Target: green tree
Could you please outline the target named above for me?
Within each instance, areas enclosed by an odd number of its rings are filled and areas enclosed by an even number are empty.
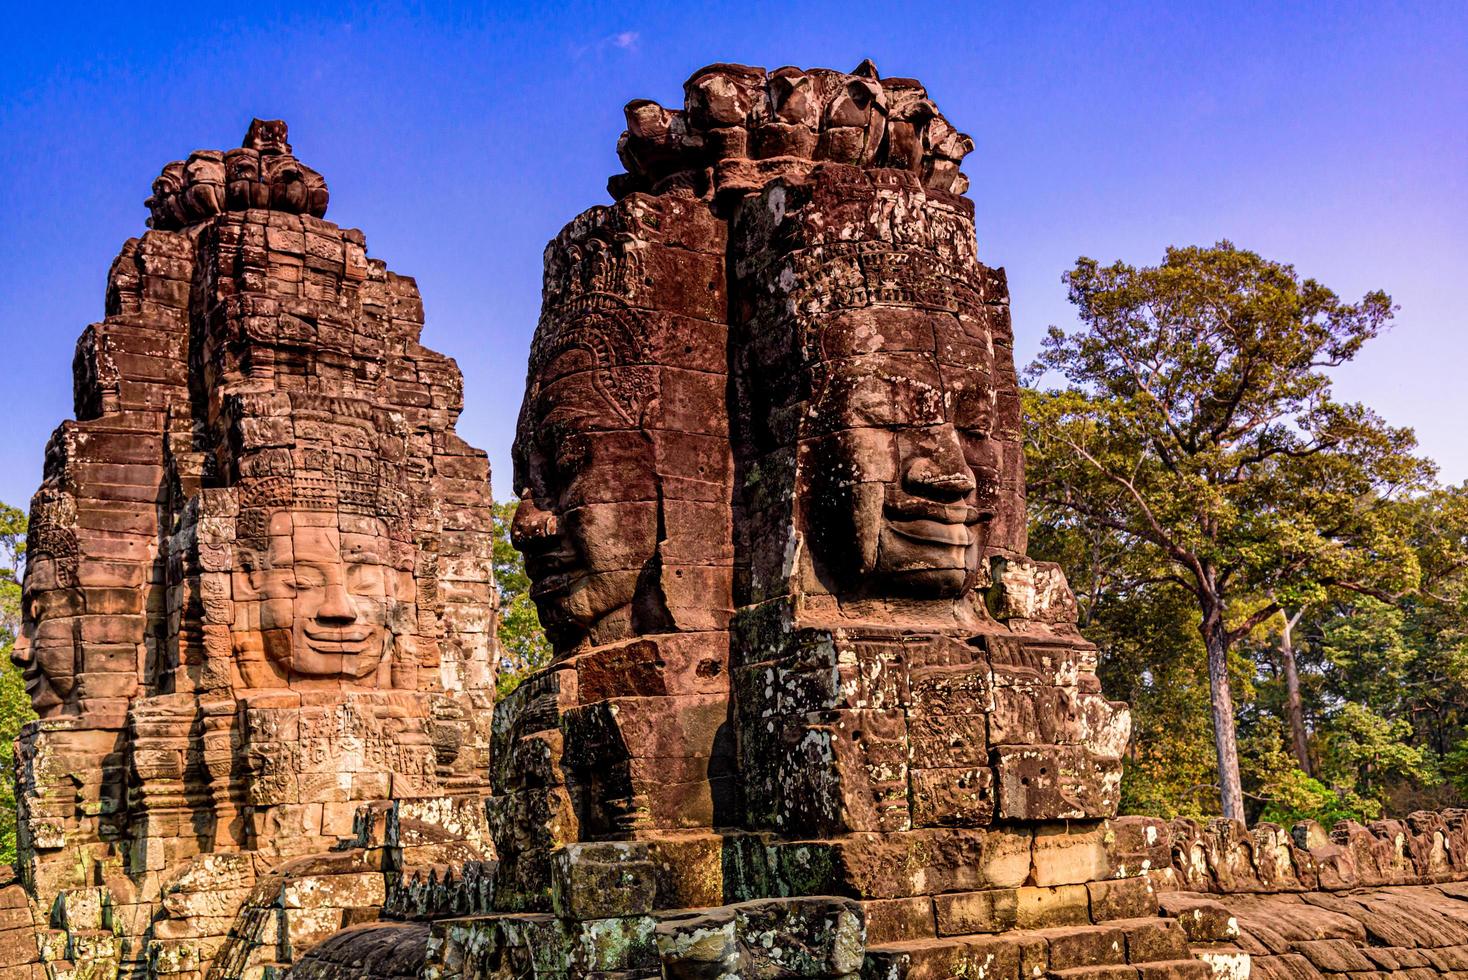
[[[1321,600],[1330,589],[1375,589],[1402,595],[1414,586],[1420,570],[1390,502],[1429,483],[1432,467],[1411,454],[1416,442],[1409,430],[1390,428],[1364,406],[1336,402],[1326,370],[1347,362],[1390,321],[1394,307],[1381,291],[1349,304],[1313,279],[1301,279],[1292,267],[1222,242],[1212,247],[1169,248],[1160,266],[1141,268],[1083,258],[1064,276],[1083,327],[1070,336],[1053,326],[1029,378],[1062,377],[1067,385],[1032,397],[1027,450],[1031,500],[1086,527],[1103,528],[1148,557],[1163,577],[1192,596],[1207,663],[1219,793],[1224,815],[1245,818],[1230,662],[1233,648],[1283,609]]]
[[[1101,683],[1108,695],[1129,701],[1133,715],[1133,735],[1123,767],[1122,804],[1123,812],[1168,817],[1204,817],[1216,813],[1216,762],[1213,756],[1204,652],[1199,634],[1189,626],[1190,598],[1175,587],[1145,585],[1107,598],[1097,606],[1088,635],[1101,649]],[[1235,690],[1248,696],[1247,672],[1238,675]]]
[[[500,596],[498,635],[501,650],[497,689],[499,697],[507,695],[527,676],[550,661],[552,652],[530,595],[530,581],[525,571],[523,558],[511,543],[509,534],[518,502],[510,501],[494,504],[493,535],[493,565]]]
[[[24,511],[0,502],[0,864],[13,863],[16,856],[16,814],[14,740],[25,723],[35,717],[21,673],[10,661],[10,654],[19,631],[21,619],[21,594],[20,581],[23,570],[27,517]]]
[[[1130,548],[1124,537],[1103,526],[1079,521],[1067,510],[1047,507],[1043,500],[1031,499],[1029,553],[1062,564],[1078,601],[1078,625],[1098,648],[1100,681],[1107,694],[1130,703],[1134,729],[1122,772],[1121,813],[1167,817],[1205,817],[1216,812],[1216,766],[1213,756],[1204,666],[1205,656],[1199,634],[1190,627],[1191,597],[1165,579],[1166,567],[1159,567],[1147,552]],[[1036,394],[1026,390],[1027,417]]]
[[[1252,733],[1241,739],[1241,752],[1248,761],[1246,786],[1250,794],[1262,807],[1258,819],[1289,827],[1302,820],[1314,820],[1328,827],[1343,819],[1362,822],[1380,817],[1382,808],[1379,801],[1360,797],[1348,788],[1328,786],[1320,780],[1308,775],[1299,767],[1291,749],[1286,748],[1286,733],[1278,718],[1265,716]]]
[[[1348,701],[1335,713],[1325,733],[1322,770],[1333,786],[1373,800],[1378,799],[1383,782],[1393,779],[1405,779],[1421,785],[1432,785],[1439,779],[1435,760],[1429,753],[1410,743],[1411,725],[1405,718],[1389,720],[1363,704]]]

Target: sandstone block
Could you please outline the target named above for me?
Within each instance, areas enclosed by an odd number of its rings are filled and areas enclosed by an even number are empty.
[[[1035,829],[1032,856],[1034,882],[1041,885],[1080,884],[1108,877],[1110,869],[1107,852],[1108,829],[1106,824],[1078,822],[1074,824],[1044,824]]]
[[[617,918],[645,914],[654,908],[657,891],[656,871],[648,848],[645,844],[609,842],[570,844],[555,852],[552,861],[552,900],[555,913],[565,918],[586,919]]]
[[[1098,923],[1115,919],[1125,919],[1155,916],[1158,912],[1158,901],[1152,881],[1147,876],[1088,882],[1086,887],[1090,897],[1091,920]]]

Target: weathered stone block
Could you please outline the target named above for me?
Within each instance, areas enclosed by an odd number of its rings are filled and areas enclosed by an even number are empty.
[[[996,750],[996,770],[999,774],[996,815],[1004,819],[1034,821],[1114,817],[1120,796],[1120,763],[1094,758],[1084,746],[1030,746],[1002,746]]]
[[[1145,876],[1113,880],[1087,882],[1086,887],[1090,897],[1091,918],[1094,922],[1155,916],[1158,912],[1158,901],[1151,879]]]
[[[656,873],[649,845],[639,842],[569,843],[552,855],[552,903],[557,915],[570,919],[617,918],[644,914],[654,909],[657,893]]]

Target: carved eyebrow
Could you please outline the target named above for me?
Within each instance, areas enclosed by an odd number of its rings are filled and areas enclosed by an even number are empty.
[[[573,427],[571,423],[595,421],[602,416],[590,409],[573,407],[561,402],[552,407],[542,415],[540,424],[542,431],[549,429],[568,429],[574,432],[583,431]]]

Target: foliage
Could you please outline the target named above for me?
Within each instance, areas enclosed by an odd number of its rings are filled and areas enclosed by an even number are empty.
[[[1441,771],[1445,780],[1464,798],[1468,798],[1468,739],[1460,742],[1444,756],[1441,765]]]
[[[1342,820],[1364,822],[1379,818],[1382,806],[1378,801],[1362,798],[1347,790],[1333,790],[1315,778],[1308,776],[1297,767],[1292,766],[1274,783],[1274,796],[1260,813],[1258,820],[1289,827],[1304,820],[1313,820],[1328,828]]]
[[[1287,748],[1284,726],[1278,717],[1265,717],[1241,743],[1241,752],[1246,760],[1246,787],[1253,800],[1261,807],[1256,818],[1289,827],[1302,820],[1315,820],[1328,827],[1343,819],[1362,821],[1378,818],[1382,812],[1379,801],[1359,797],[1348,788],[1332,787],[1302,771]]]
[[[1060,377],[1067,387],[1031,392],[1027,445],[1030,499],[1039,524],[1071,525],[1079,536],[1110,538],[1109,549],[1145,566],[1152,587],[1167,584],[1191,596],[1207,660],[1220,789],[1225,813],[1244,816],[1235,745],[1235,699],[1230,683],[1231,650],[1288,605],[1318,601],[1344,589],[1398,597],[1416,588],[1422,572],[1395,502],[1428,484],[1433,468],[1415,455],[1411,431],[1389,427],[1366,407],[1334,401],[1327,369],[1348,361],[1389,322],[1394,308],[1386,294],[1374,291],[1352,305],[1290,267],[1221,241],[1211,248],[1169,248],[1160,266],[1139,268],[1081,258],[1065,277],[1083,328],[1070,336],[1054,327],[1028,377],[1034,382]]]
[[[1112,696],[1127,699],[1133,708],[1133,742],[1123,770],[1122,811],[1166,817],[1203,817],[1216,811],[1216,761],[1212,751],[1204,650],[1197,633],[1186,621],[1186,607],[1176,589],[1156,594],[1139,593],[1114,606],[1101,609],[1095,635],[1104,652],[1102,687]]]
[[[23,572],[24,553],[27,518],[25,512],[0,502],[0,864],[13,863],[16,855],[16,811],[14,757],[14,741],[21,727],[34,716],[21,673],[10,661],[10,654],[20,627],[21,613],[20,578]]]
[[[1411,725],[1404,719],[1389,720],[1365,705],[1348,701],[1332,718],[1323,734],[1323,772],[1329,776],[1334,785],[1369,795],[1379,791],[1382,782],[1388,780],[1409,780],[1425,786],[1433,785],[1439,778],[1436,762],[1431,755],[1408,741],[1412,733]]]
[[[550,661],[552,650],[541,626],[530,592],[530,581],[525,571],[523,558],[510,542],[510,530],[518,503],[511,501],[494,504],[493,535],[493,565],[500,596],[498,634],[501,656],[496,684],[498,697],[503,697],[510,693],[530,674]]]

